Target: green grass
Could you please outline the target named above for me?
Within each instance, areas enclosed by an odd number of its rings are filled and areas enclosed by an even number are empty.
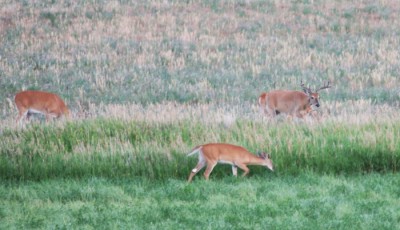
[[[398,229],[399,217],[398,189],[400,156],[399,132],[400,70],[399,50],[400,44],[400,7],[391,1],[376,3],[370,0],[354,1],[175,1],[64,1],[0,1],[0,229],[38,228],[43,229],[154,228],[266,229]],[[207,184],[199,173],[191,186],[184,182],[198,159],[184,157],[192,147],[208,142],[225,142],[241,145],[253,152],[264,150],[270,152],[275,166],[275,173],[254,165],[248,178],[232,179],[230,166],[217,165]],[[300,90],[301,80],[314,89],[328,80],[332,82],[332,89],[321,91],[320,121],[290,121],[281,117],[271,122],[262,118],[256,109],[257,98],[261,92],[276,89]],[[41,118],[24,128],[14,126],[16,111],[12,101],[15,93],[23,89],[31,89],[55,92],[65,99],[73,114],[73,120],[65,123],[44,123]]]
[[[266,151],[271,153],[275,168],[275,173],[279,175],[296,175],[310,171],[322,174],[346,174],[376,172],[398,172],[400,163],[400,149],[399,138],[400,122],[393,120],[386,120],[378,122],[369,122],[362,124],[336,123],[328,122],[311,125],[304,123],[289,123],[285,122],[267,123],[252,121],[237,121],[228,127],[222,124],[210,124],[206,126],[202,122],[188,121],[161,124],[144,122],[109,120],[100,119],[69,123],[62,125],[32,125],[25,129],[4,131],[0,143],[0,177],[4,179],[42,180],[52,178],[80,178],[88,176],[97,176],[113,178],[140,176],[150,179],[164,179],[169,178],[184,179],[197,162],[197,157],[189,158],[185,156],[194,146],[210,142],[225,142],[244,146],[252,152]],[[251,170],[256,174],[268,174],[264,168],[255,167]],[[222,167],[215,172],[231,172]]]
[[[45,180],[40,182],[3,182],[0,186],[0,229],[52,229],[56,228],[81,229],[172,229],[180,228],[199,229],[354,229],[398,229],[400,218],[399,198],[400,178],[398,174],[382,174],[357,175],[349,177],[312,174],[308,173],[295,177],[261,176],[249,178],[236,178],[213,179],[209,181],[197,180],[190,184],[182,180],[170,179],[158,183],[141,178],[121,179],[94,178]]]

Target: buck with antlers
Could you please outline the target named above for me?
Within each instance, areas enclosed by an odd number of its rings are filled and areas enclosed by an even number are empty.
[[[303,92],[298,91],[286,90],[274,90],[269,92],[265,92],[260,95],[258,101],[261,111],[267,115],[274,117],[279,114],[282,113],[292,116],[297,116],[295,117],[301,118],[313,111],[312,106],[318,107],[320,106],[319,99],[319,95],[318,91],[324,89],[331,88],[329,80],[325,85],[319,88],[314,92],[308,87],[306,87],[301,81],[301,85]]]
[[[262,153],[257,156],[252,154],[247,150],[243,147],[229,144],[221,143],[211,143],[197,146],[186,156],[190,156],[196,153],[199,153],[199,159],[198,163],[195,168],[193,168],[188,178],[188,182],[191,182],[193,177],[206,165],[207,165],[204,175],[205,179],[208,180],[209,176],[213,169],[218,163],[231,164],[232,166],[232,171],[234,176],[237,176],[237,167],[242,168],[240,169],[244,170],[243,176],[246,176],[249,172],[247,165],[259,165],[264,166],[268,168],[273,171],[273,165],[269,154]]]

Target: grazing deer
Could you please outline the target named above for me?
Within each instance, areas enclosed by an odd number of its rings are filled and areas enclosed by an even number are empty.
[[[197,146],[186,156],[190,156],[196,153],[199,153],[199,159],[198,163],[195,168],[193,168],[188,178],[188,182],[191,182],[193,177],[207,164],[207,167],[204,174],[205,179],[208,180],[210,174],[217,163],[223,163],[232,165],[232,171],[234,176],[237,176],[237,167],[241,168],[244,172],[242,176],[246,176],[250,171],[247,165],[260,165],[268,167],[273,172],[273,166],[272,161],[269,154],[263,153],[258,156],[254,155],[244,148],[239,146],[229,144],[219,143],[211,143]]]
[[[318,91],[324,89],[331,88],[329,80],[327,84],[319,88],[314,92],[309,88],[305,86],[303,82],[301,85],[303,92],[298,91],[286,90],[274,90],[267,93],[267,92],[262,93],[259,97],[258,103],[262,112],[269,116],[274,117],[279,114],[282,113],[292,116],[295,116],[302,119],[304,115],[308,114],[313,111],[312,106],[318,107],[320,106],[319,99],[319,95]]]
[[[26,116],[28,120],[31,113],[40,113],[46,115],[46,121],[48,121],[50,117],[59,117],[63,116],[69,117],[70,113],[67,107],[62,99],[57,95],[52,93],[40,91],[34,91],[28,90],[26,91],[22,91],[16,94],[15,99],[15,103],[19,112],[16,121],[17,123],[22,121],[21,120]]]

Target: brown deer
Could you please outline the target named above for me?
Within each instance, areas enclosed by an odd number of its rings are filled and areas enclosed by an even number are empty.
[[[70,117],[70,113],[67,107],[62,99],[57,95],[53,93],[46,92],[40,91],[34,91],[28,90],[26,91],[22,91],[16,94],[15,99],[15,103],[19,112],[16,121],[17,123],[22,121],[21,120],[26,116],[28,119],[31,113],[40,113],[45,115],[47,122],[51,118],[55,117],[59,117],[63,116]]]
[[[187,156],[190,156],[196,153],[199,153],[199,159],[198,163],[195,168],[193,168],[188,178],[188,182],[191,182],[193,177],[206,165],[207,165],[204,175],[205,179],[208,180],[209,176],[213,169],[218,163],[231,164],[232,166],[232,171],[234,176],[237,176],[237,167],[242,168],[240,169],[244,170],[243,176],[246,176],[249,172],[247,165],[261,165],[266,167],[273,171],[273,166],[272,161],[269,154],[263,153],[258,156],[254,155],[244,148],[243,147],[230,144],[220,143],[210,143],[194,147],[191,151]]]
[[[292,116],[295,116],[299,118],[303,118],[307,114],[313,111],[312,106],[320,107],[319,99],[319,95],[318,91],[324,89],[331,88],[329,80],[325,85],[319,88],[314,92],[309,88],[304,85],[302,82],[301,85],[303,92],[299,91],[285,90],[274,90],[269,92],[265,92],[260,95],[258,101],[259,106],[261,111],[267,115],[274,117],[279,114],[282,113]]]

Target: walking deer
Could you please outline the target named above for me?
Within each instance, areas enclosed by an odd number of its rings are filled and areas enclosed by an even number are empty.
[[[191,182],[193,177],[206,165],[207,165],[204,176],[207,181],[213,169],[218,163],[231,164],[232,166],[232,171],[234,176],[237,176],[237,167],[241,168],[244,172],[242,176],[246,176],[250,171],[247,165],[259,165],[264,166],[268,168],[273,172],[273,166],[272,161],[269,154],[262,153],[258,156],[254,155],[244,148],[243,147],[230,144],[220,143],[211,143],[207,144],[201,145],[195,147],[191,151],[187,156],[190,156],[196,153],[200,154],[198,163],[195,168],[193,168],[188,178],[188,182]]]
[[[303,92],[299,91],[285,90],[274,90],[269,92],[265,92],[260,95],[258,101],[259,106],[261,111],[267,115],[274,117],[279,114],[282,113],[292,116],[295,116],[299,118],[303,118],[307,114],[313,111],[312,106],[320,107],[319,98],[319,90],[330,88],[330,83],[328,80],[327,84],[319,88],[314,92],[309,88],[304,85],[302,82],[301,85]]]

